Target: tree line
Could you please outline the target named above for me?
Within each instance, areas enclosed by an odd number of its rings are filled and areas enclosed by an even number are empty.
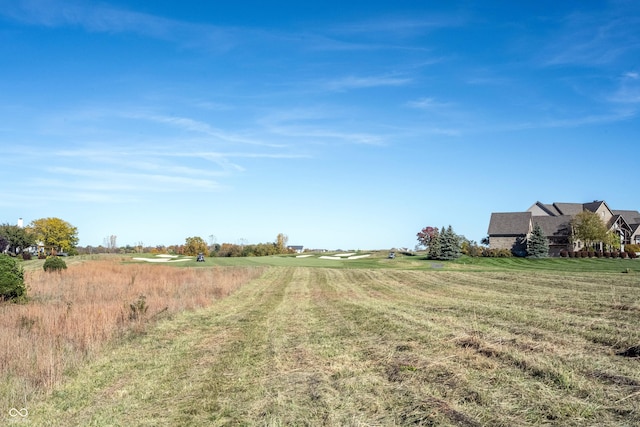
[[[453,260],[465,255],[472,257],[509,257],[513,256],[512,252],[506,249],[489,249],[487,246],[489,242],[488,238],[484,238],[479,245],[476,241],[467,239],[465,236],[456,234],[451,225],[441,228],[429,226],[425,227],[417,233],[418,246],[424,247],[427,252],[427,258],[435,260]],[[533,258],[542,258],[548,256],[549,248],[548,241],[540,227],[536,223],[527,242],[527,256]]]
[[[56,218],[41,218],[33,221],[25,227],[21,227],[17,225],[3,224],[0,225],[0,253],[4,253],[14,257],[21,255],[27,257],[35,250],[41,252],[42,256],[49,255],[54,255],[61,252],[75,253],[77,245],[79,241],[77,228],[62,219]]]

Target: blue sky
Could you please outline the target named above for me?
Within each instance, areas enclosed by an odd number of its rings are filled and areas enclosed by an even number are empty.
[[[523,211],[535,202],[585,202],[604,199],[613,209],[640,209],[637,187],[640,85],[640,3],[633,1],[536,2],[402,1],[242,2],[162,1],[0,0],[0,223],[59,216],[78,228],[81,245],[103,245],[105,236],[116,235],[118,244],[177,245],[192,235],[221,242],[270,242],[282,231],[291,243],[311,248],[376,249],[414,246],[421,227],[452,225],[455,231],[477,241],[486,235],[491,211]]]

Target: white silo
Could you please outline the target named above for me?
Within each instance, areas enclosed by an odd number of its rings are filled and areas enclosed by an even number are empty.
[[[23,218],[19,218],[17,224],[17,225],[19,228],[23,228],[24,224],[23,226]]]

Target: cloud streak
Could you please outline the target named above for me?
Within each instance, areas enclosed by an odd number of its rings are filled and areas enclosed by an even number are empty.
[[[238,38],[240,34],[237,29],[208,25],[194,24],[114,7],[104,4],[87,4],[72,0],[67,1],[49,0],[19,0],[15,1],[0,1],[0,4],[7,3],[2,8],[1,14],[17,21],[32,25],[51,27],[79,27],[89,32],[106,33],[132,33],[152,38],[178,43],[184,47],[206,48],[210,50],[222,51],[231,49],[239,42]]]
[[[543,63],[548,66],[567,65],[600,66],[612,63],[625,55],[637,55],[640,50],[640,33],[636,30],[640,25],[637,3],[633,2],[623,2],[620,7],[598,13],[586,13],[576,12],[566,17],[563,28],[560,32],[544,50],[545,56]]]
[[[366,77],[350,76],[346,77],[340,78],[328,81],[323,84],[325,88],[332,91],[341,92],[356,89],[361,89],[381,87],[390,87],[405,86],[413,81],[409,78],[382,76],[370,76]]]

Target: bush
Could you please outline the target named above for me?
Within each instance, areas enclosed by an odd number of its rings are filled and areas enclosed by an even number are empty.
[[[502,258],[506,258],[511,257],[513,256],[512,252],[508,249],[494,249],[484,248],[482,254],[483,257]]]
[[[625,246],[625,250],[628,252],[640,252],[640,245],[636,244],[626,244]]]
[[[621,253],[620,251],[619,257],[624,259],[627,258],[628,254],[627,256],[627,252],[622,251]]]
[[[635,251],[628,251],[627,253],[629,258],[632,259],[636,259],[638,256]]]
[[[560,256],[564,258],[568,257],[568,251],[565,249],[564,249],[560,251]]]
[[[67,267],[66,263],[60,258],[56,256],[51,257],[47,258],[43,265],[43,269],[48,272],[53,272],[55,271],[60,272]]]
[[[21,255],[23,260],[27,261],[32,259],[32,257],[31,253],[27,252],[22,252],[22,254]]]
[[[24,282],[24,277],[22,268],[16,260],[9,256],[4,254],[0,254],[0,300],[13,300],[18,301],[26,298],[26,288]]]

